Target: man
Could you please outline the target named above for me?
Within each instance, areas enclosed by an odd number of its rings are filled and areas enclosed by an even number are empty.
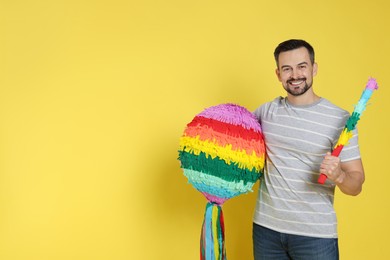
[[[357,130],[350,140],[348,146],[344,148],[339,157],[331,156],[329,152],[335,145],[350,113],[333,104],[329,101],[316,95],[313,89],[313,78],[317,73],[318,66],[315,62],[314,50],[310,44],[302,40],[288,40],[278,45],[274,53],[277,66],[276,74],[287,93],[286,98],[280,97],[259,107],[254,113],[262,125],[267,151],[265,173],[261,180],[254,218],[253,232],[254,254],[256,260],[265,259],[331,260],[339,258],[337,234],[337,220],[333,206],[335,186],[347,195],[357,195],[361,192],[364,179],[364,172],[359,152]],[[321,185],[317,181],[320,173],[326,174],[328,178],[325,184]]]

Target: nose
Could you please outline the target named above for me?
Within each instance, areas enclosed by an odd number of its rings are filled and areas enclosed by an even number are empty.
[[[298,69],[294,69],[292,73],[292,77],[295,79],[299,78],[301,74],[299,70]]]

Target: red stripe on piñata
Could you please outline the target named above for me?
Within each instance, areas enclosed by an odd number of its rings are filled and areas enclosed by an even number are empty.
[[[264,142],[262,138],[260,138],[262,134],[258,134],[257,139],[253,139],[249,140],[239,137],[235,137],[216,131],[208,125],[204,125],[201,127],[197,126],[191,126],[187,127],[184,133],[187,136],[196,138],[198,135],[200,140],[214,142],[218,145],[223,147],[227,145],[232,145],[232,150],[245,150],[248,155],[251,155],[254,151],[257,156],[261,156],[265,154],[264,147]]]
[[[201,127],[206,126],[211,127],[214,131],[218,132],[235,137],[239,137],[244,139],[249,140],[253,139],[258,140],[261,133],[253,130],[254,129],[246,129],[241,126],[222,122],[220,121],[200,116],[197,116],[186,126],[191,127]]]

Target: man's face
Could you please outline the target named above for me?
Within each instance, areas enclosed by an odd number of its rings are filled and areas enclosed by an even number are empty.
[[[313,82],[313,78],[317,73],[317,63],[312,64],[310,60],[310,56],[308,50],[303,47],[297,49],[285,52],[281,52],[278,59],[278,67],[276,71],[278,78],[287,92],[294,96],[299,96],[304,94],[308,90],[312,87]]]

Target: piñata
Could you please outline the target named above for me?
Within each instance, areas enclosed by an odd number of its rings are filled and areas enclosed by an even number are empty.
[[[254,115],[245,108],[234,104],[222,104],[205,109],[188,124],[180,140],[179,151],[179,158],[184,175],[188,178],[188,182],[205,196],[208,201],[205,212],[201,235],[200,256],[201,260],[225,260],[226,256],[223,213],[221,207],[226,200],[251,191],[253,186],[262,174],[265,160],[265,147],[261,127]]]

